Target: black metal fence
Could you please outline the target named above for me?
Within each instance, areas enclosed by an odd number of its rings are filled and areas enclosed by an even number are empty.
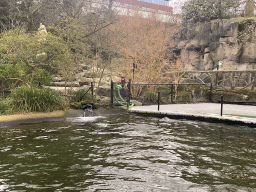
[[[111,81],[111,106],[116,105],[121,105],[127,107],[129,107],[131,105],[131,101],[130,103],[132,97],[131,96],[131,80],[129,80],[129,82],[122,81],[120,82],[115,82]]]
[[[91,91],[91,97],[93,100],[94,96],[93,98],[94,93],[94,89],[93,82],[91,82],[91,87],[86,91],[84,93],[79,99],[78,101],[80,102],[86,94],[90,91]]]
[[[207,86],[206,84],[192,83],[186,83],[176,84],[172,83],[166,84],[132,84],[130,79],[129,82],[111,82],[111,105],[121,105],[129,107],[134,103],[141,105],[163,104],[180,103],[190,103],[203,102],[207,102],[211,101],[212,86]]]

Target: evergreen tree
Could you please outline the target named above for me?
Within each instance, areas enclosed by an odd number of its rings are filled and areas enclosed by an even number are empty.
[[[1,0],[0,3],[0,32],[1,32],[8,29],[9,27],[9,8],[8,1],[6,0]]]
[[[186,2],[182,9],[182,16],[183,22],[184,24],[191,23],[204,22],[209,21],[213,19],[217,19],[230,18],[232,15],[232,11],[229,11],[233,8],[236,8],[239,4],[239,0],[191,0],[187,2]]]
[[[67,74],[72,73],[73,63],[71,58],[70,51],[68,47],[63,39],[54,35],[50,33],[43,35],[39,33],[27,33],[23,30],[18,29],[14,30],[10,30],[2,35],[0,39],[0,55],[4,56],[5,62],[9,64],[3,66],[11,66],[15,69],[18,65],[19,71],[18,79],[12,84],[13,88],[14,88],[21,84],[25,78],[31,76],[30,82],[33,83],[34,76],[39,69],[44,69],[50,73],[56,72],[61,73],[64,77],[66,73]],[[1,67],[1,61],[0,64]]]

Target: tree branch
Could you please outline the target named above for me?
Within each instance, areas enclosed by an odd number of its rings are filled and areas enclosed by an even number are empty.
[[[114,23],[114,21],[111,22],[104,26],[99,28],[96,30],[88,34],[81,38],[85,38],[103,29]]]
[[[13,88],[16,88],[25,77],[33,71],[33,68],[31,68],[27,71],[26,72],[26,73],[21,76],[15,83],[13,86]]]

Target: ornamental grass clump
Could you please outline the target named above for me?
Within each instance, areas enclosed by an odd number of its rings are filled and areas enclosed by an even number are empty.
[[[8,109],[8,100],[4,101],[0,101],[0,115],[3,115],[7,113]]]
[[[49,89],[32,88],[25,86],[21,86],[23,87],[17,88],[12,90],[12,92],[10,96],[10,106],[9,106],[13,112],[48,112],[56,110],[61,110],[65,109],[66,105],[66,103],[63,97],[57,92]]]

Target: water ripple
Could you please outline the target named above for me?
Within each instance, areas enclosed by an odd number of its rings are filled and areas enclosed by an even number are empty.
[[[210,191],[256,191],[256,167],[255,163],[256,147],[256,129],[250,129],[245,127],[231,126],[198,122],[194,121],[174,120],[167,118],[150,118],[139,116],[125,115],[115,117],[90,119],[86,118],[73,119],[66,122],[45,123],[33,125],[21,125],[10,129],[1,128],[0,133],[0,191],[96,191],[187,191],[199,192]]]

